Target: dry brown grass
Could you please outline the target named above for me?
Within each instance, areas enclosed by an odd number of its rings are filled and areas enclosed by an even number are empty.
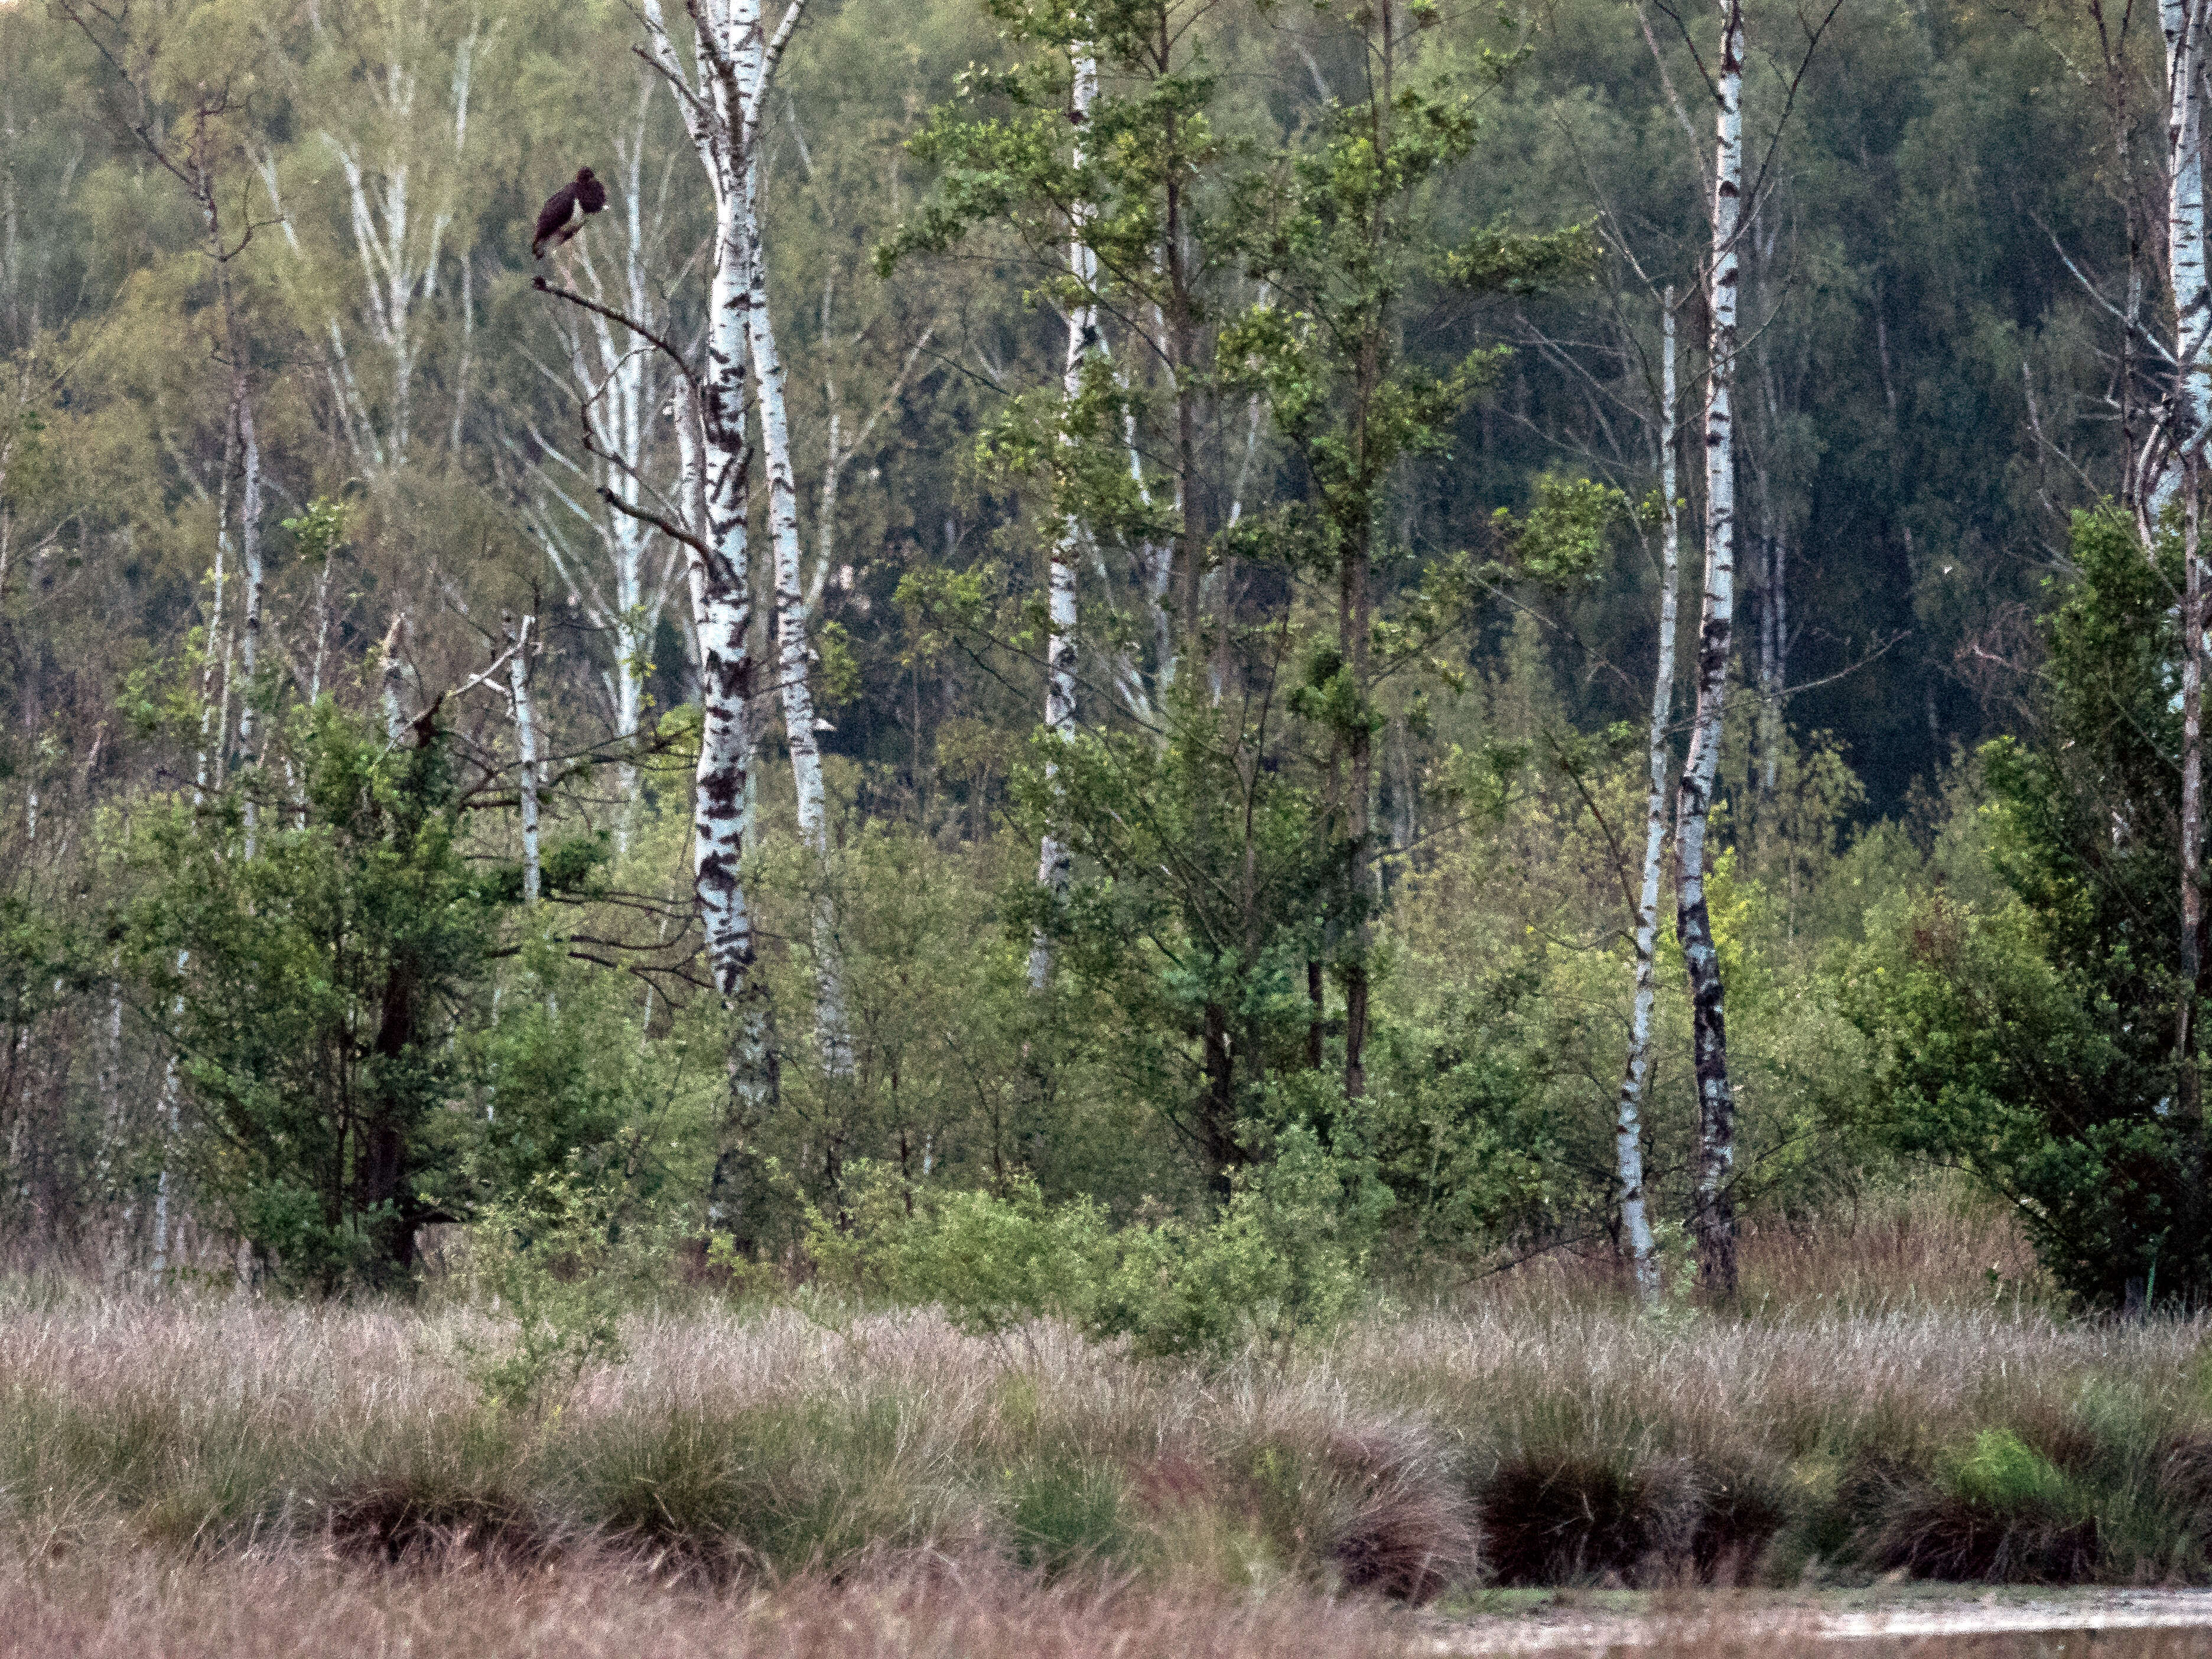
[[[0,1567],[0,1656],[84,1656],[86,1659],[350,1659],[350,1656],[452,1655],[485,1659],[653,1656],[653,1659],[1277,1659],[1289,1655],[1396,1656],[1414,1651],[1419,1630],[1377,1603],[1333,1601],[1292,1589],[1255,1599],[1205,1588],[1158,1589],[1090,1582],[1048,1586],[983,1559],[899,1564],[847,1583],[805,1576],[770,1588],[730,1594],[652,1577],[617,1560],[571,1560],[556,1568],[514,1571],[470,1564],[398,1571],[313,1559],[210,1560],[181,1569],[173,1559],[143,1550]]]
[[[1931,1176],[1907,1188],[1876,1191],[1818,1212],[1755,1212],[1742,1220],[1739,1254],[1743,1302],[1753,1311],[1876,1310],[1908,1306],[2056,1306],[2058,1297],[2013,1213],[1954,1181]],[[1621,1265],[1602,1243],[1540,1255],[1473,1281],[1462,1294],[1469,1303],[1507,1310],[1628,1300],[1632,1284]]]
[[[168,1619],[186,1633],[158,1650],[200,1651],[232,1594],[316,1620],[480,1619],[487,1652],[522,1641],[527,1619],[706,1623],[668,1642],[829,1642],[800,1611],[835,1604],[854,1632],[925,1616],[959,1650],[961,1619],[1038,1621],[1032,1648],[1071,1653],[1052,1621],[1127,1632],[1126,1650],[1239,1652],[1268,1605],[1323,1607],[1359,1591],[1341,1629],[1376,1643],[1403,1639],[1381,1607],[1489,1583],[1791,1583],[1904,1571],[2138,1583],[2212,1581],[2212,1386],[2203,1322],[2069,1322],[2013,1285],[1961,1278],[1990,1248],[1987,1224],[1941,1215],[1850,1254],[1776,1234],[1754,1240],[1762,1273],[1802,1254],[1828,1268],[1805,1295],[1726,1318],[1679,1306],[1656,1318],[1554,1277],[1484,1286],[1449,1307],[1375,1314],[1324,1346],[1222,1365],[1143,1364],[1044,1324],[994,1340],[963,1335],[934,1311],[694,1304],[628,1321],[625,1352],[534,1416],[488,1407],[469,1379],[468,1356],[503,1340],[499,1322],[471,1308],[346,1307],[0,1289],[0,1552],[42,1620],[83,1620],[86,1637]],[[1930,1285],[1893,1278],[1919,1262]]]

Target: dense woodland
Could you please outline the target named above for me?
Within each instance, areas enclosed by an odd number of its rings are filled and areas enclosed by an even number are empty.
[[[1060,1307],[1166,1349],[1325,1316],[1376,1273],[1448,1282],[1546,1250],[1617,1259],[1626,1283],[1732,1291],[1738,1217],[1808,1218],[1932,1164],[2016,1203],[2057,1282],[2090,1303],[2198,1295],[2212,1268],[2194,1012],[2203,975],[2197,478],[2208,401],[2197,3],[1913,0],[1460,6],[1443,0],[850,0],[545,5],[532,0],[22,0],[0,5],[0,836],[5,847],[0,1224],[21,1255],[127,1279],[210,1273],[312,1291],[407,1284],[440,1227],[753,1282],[829,1274],[996,1307]],[[609,196],[571,242],[532,257],[538,205],[586,166]]]

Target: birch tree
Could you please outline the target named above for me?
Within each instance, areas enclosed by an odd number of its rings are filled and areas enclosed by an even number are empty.
[[[1714,77],[1716,117],[1711,260],[1705,277],[1711,331],[1705,411],[1705,566],[1698,644],[1695,718],[1676,800],[1677,931],[1688,975],[1699,1126],[1694,1216],[1702,1285],[1710,1294],[1732,1297],[1737,1286],[1732,1187],[1735,1135],[1734,1102],[1728,1069],[1724,988],[1706,891],[1707,838],[1723,738],[1734,614],[1735,505],[1733,408],[1738,340],[1739,231],[1743,176],[1741,101],[1745,34],[1741,0],[1720,0],[1721,37]]]
[[[2212,421],[2212,292],[2206,270],[2203,108],[2206,89],[2207,0],[2161,0],[2161,27],[2166,54],[2168,179],[2167,275],[2176,315],[2174,380],[2167,419],[2152,441],[2161,451],[2143,527],[2148,545],[2166,507],[2179,495],[2182,518],[2180,859],[2180,982],[2175,1040],[2183,1116],[2201,1140],[2203,1104],[2195,1016],[2204,988],[2205,925],[2203,872],[2203,683],[2208,619],[2201,535],[2202,467],[2208,421]]]
[[[811,599],[802,567],[796,474],[793,461],[784,366],[778,350],[770,309],[762,230],[762,171],[757,155],[748,155],[744,212],[752,294],[747,317],[769,494],[769,520],[773,555],[777,684],[794,787],[798,831],[812,862],[816,890],[810,912],[815,973],[817,1049],[830,1076],[847,1076],[854,1066],[836,943],[834,903],[829,886],[827,814],[819,735],[810,675],[814,653],[807,634]]]
[[[364,477],[406,465],[418,442],[416,404],[432,319],[453,238],[460,241],[460,276],[472,286],[460,210],[477,76],[502,27],[475,9],[398,4],[386,3],[312,9],[313,53],[290,78],[295,110],[308,128],[291,166],[309,170],[335,164],[343,184],[343,231],[331,228],[327,247],[318,226],[303,240],[296,216],[283,211],[283,167],[273,152],[260,159],[261,175],[304,282],[295,286],[303,311],[316,312],[329,350],[324,367],[337,432]],[[349,286],[322,263],[343,261],[347,243],[356,268],[350,318],[322,296]],[[463,329],[472,328],[472,292],[463,307]]]
[[[1006,470],[1042,475],[1049,489],[1043,732],[1049,748],[1074,736],[1077,723],[1079,595],[1087,564],[1106,644],[1097,678],[1140,726],[1160,733],[1168,723],[1167,695],[1202,628],[1205,526],[1200,440],[1210,413],[1213,323],[1204,288],[1221,252],[1222,228],[1202,222],[1194,204],[1216,151],[1208,115],[1216,82],[1204,57],[1203,6],[1176,0],[1097,0],[1081,7],[1022,3],[1001,8],[1012,39],[1042,49],[1036,58],[975,85],[936,115],[914,151],[945,169],[936,196],[887,246],[883,264],[912,252],[945,253],[982,223],[1004,224],[1050,273],[1042,290],[1058,301],[1067,324],[1057,404],[1023,398],[995,435]],[[1064,838],[1050,829],[1041,835],[1038,882],[1058,906],[1070,879]],[[1042,927],[1032,942],[1031,983],[1042,989],[1051,975],[1050,942]],[[1127,592],[1152,641],[1150,665],[1116,599]],[[985,92],[1007,99],[1011,115],[984,114],[973,106]],[[1109,318],[1123,345],[1123,358],[1109,368]],[[1109,551],[1126,555],[1126,571],[1109,567]]]
[[[1044,731],[1048,742],[1063,743],[1073,733],[1077,708],[1078,557],[1081,528],[1073,514],[1062,516],[1049,550]],[[1079,294],[1067,311],[1067,331],[1062,374],[1062,394],[1071,404],[1081,392],[1085,358],[1098,343],[1097,311],[1091,296],[1097,282],[1097,258],[1085,234],[1085,210],[1079,202],[1069,212],[1068,262]],[[1079,133],[1074,165],[1082,167],[1080,133],[1097,98],[1097,62],[1085,47],[1073,52],[1069,114]],[[1071,855],[1060,836],[1049,827],[1041,837],[1037,880],[1058,904],[1066,895],[1072,870]],[[1042,928],[1033,935],[1028,975],[1032,992],[1042,992],[1049,983],[1053,963],[1049,938]],[[1056,777],[1054,763],[1048,762],[1048,781]]]
[[[523,854],[523,893],[526,904],[535,907],[540,896],[541,871],[539,837],[539,780],[538,733],[532,681],[532,644],[530,637],[536,617],[526,615],[518,626],[511,611],[502,616],[502,629],[507,657],[509,702],[515,730],[518,756],[518,796]]]
[[[774,1055],[764,989],[755,978],[756,945],[742,863],[750,831],[757,663],[751,653],[752,596],[749,523],[751,453],[745,429],[745,397],[758,237],[751,218],[756,200],[751,161],[773,75],[802,13],[803,0],[791,0],[771,36],[757,0],[685,0],[692,27],[689,64],[680,53],[659,0],[644,0],[645,58],[672,88],[715,205],[704,360],[699,366],[647,324],[539,279],[542,288],[624,325],[679,367],[682,380],[674,408],[680,463],[676,497],[668,508],[635,507],[684,545],[700,668],[702,726],[694,793],[692,877],[715,988],[741,1015],[730,1060],[735,1106],[740,1119],[763,1108],[774,1086]]]
[[[2208,281],[2205,215],[2203,107],[2206,93],[2206,28],[2212,0],[2160,0],[2160,18],[2165,52],[2166,216],[2166,276],[2175,312],[2174,376],[2169,418],[2156,424],[2148,442],[2148,487],[2140,492],[2147,508],[2147,532],[2176,497],[2191,450],[2202,445],[2212,410],[2212,281]]]
[[[219,782],[223,771],[231,674],[229,646],[222,641],[230,476],[234,461],[241,470],[239,534],[242,594],[236,648],[245,684],[238,730],[238,765],[250,767],[255,761],[257,685],[265,585],[260,524],[263,510],[262,457],[255,415],[252,343],[239,293],[235,268],[256,233],[253,221],[226,224],[221,188],[222,164],[240,149],[234,128],[243,115],[229,77],[247,78],[248,55],[212,27],[198,27],[176,41],[131,33],[129,16],[74,0],[59,0],[61,12],[86,37],[118,78],[131,133],[144,153],[183,188],[197,215],[214,292],[215,357],[221,368],[228,406],[206,668],[201,684],[201,753],[196,766],[195,799],[207,788],[210,734]],[[164,1073],[163,1155],[157,1183],[153,1267],[157,1279],[167,1272],[170,1229],[172,1155],[180,1122],[177,1062],[173,1054]],[[258,805],[251,786],[244,793],[243,854],[250,860],[256,851]],[[184,109],[166,109],[155,93],[159,83],[188,86],[191,99]],[[221,660],[221,698],[210,700],[209,679]],[[175,62],[176,47],[192,54],[189,65]]]
[[[1663,512],[1658,638],[1647,739],[1650,784],[1647,793],[1642,873],[1634,934],[1636,968],[1629,1055],[1615,1109],[1615,1161],[1621,1216],[1639,1293],[1647,1304],[1656,1302],[1660,1288],[1646,1200],[1643,1152],[1643,1109],[1650,1073],[1657,981],[1656,944],[1667,817],[1668,781],[1674,766],[1670,730],[1679,599],[1680,521],[1676,469],[1677,392],[1674,289],[1668,288],[1662,304],[1662,385],[1657,434]]]

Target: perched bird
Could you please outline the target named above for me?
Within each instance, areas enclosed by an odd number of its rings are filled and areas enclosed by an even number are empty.
[[[544,204],[536,222],[532,247],[533,258],[542,258],[549,247],[557,248],[571,240],[580,229],[586,216],[601,211],[606,204],[607,191],[588,167],[580,168],[574,181],[556,191]]]

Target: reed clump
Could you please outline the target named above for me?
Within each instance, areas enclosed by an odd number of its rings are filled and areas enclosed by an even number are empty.
[[[1809,1295],[1722,1316],[1679,1305],[1650,1315],[1603,1285],[1538,1280],[1359,1316],[1325,1340],[1203,1359],[1151,1359],[1047,1321],[973,1335],[935,1309],[690,1298],[628,1316],[615,1349],[520,1407],[483,1389],[481,1358],[507,1339],[500,1317],[478,1305],[311,1305],[234,1297],[135,1298],[88,1291],[0,1297],[0,1537],[26,1559],[124,1542],[209,1561],[272,1556],[522,1571],[589,1559],[724,1590],[812,1576],[854,1583],[916,1560],[986,1560],[1043,1583],[1116,1580],[1352,1592],[1420,1606],[1480,1585],[1850,1583],[1890,1574],[1993,1583],[2212,1583],[2212,1326],[2203,1320],[2070,1321],[2010,1279],[1940,1279],[1885,1300],[1852,1291],[1841,1268]],[[1987,1259],[1988,1250],[1884,1242],[1893,1260]]]

